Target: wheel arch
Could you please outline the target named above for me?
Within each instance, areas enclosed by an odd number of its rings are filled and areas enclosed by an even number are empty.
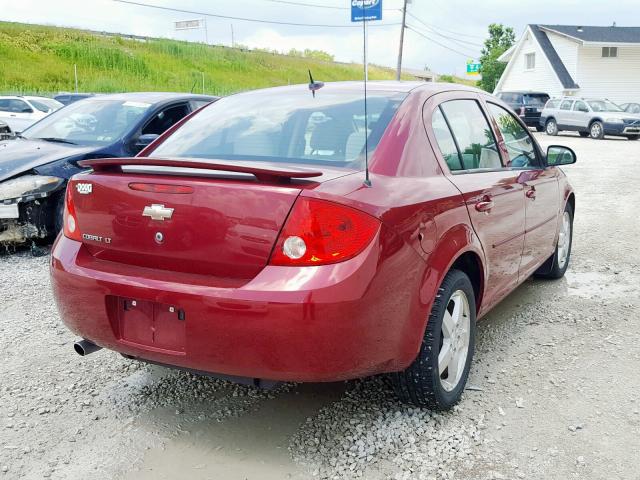
[[[468,250],[458,256],[451,265],[447,272],[453,269],[460,270],[468,276],[472,284],[474,292],[476,307],[476,314],[479,313],[483,298],[485,281],[483,264],[482,260],[478,254],[472,250]]]
[[[430,308],[438,289],[447,273],[453,268],[459,269],[469,276],[474,288],[474,293],[476,297],[476,312],[479,312],[484,297],[487,274],[485,256],[479,240],[471,226],[465,224],[452,227],[440,237],[433,251],[427,260],[428,266],[421,291],[422,302]]]

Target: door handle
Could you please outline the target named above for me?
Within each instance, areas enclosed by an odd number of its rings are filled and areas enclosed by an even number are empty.
[[[525,194],[527,198],[534,200],[535,200],[536,196],[536,192],[535,187],[529,187],[531,188],[527,190]]]
[[[486,195],[483,199],[475,204],[475,209],[479,212],[486,212],[488,213],[494,206],[494,202],[487,196]]]

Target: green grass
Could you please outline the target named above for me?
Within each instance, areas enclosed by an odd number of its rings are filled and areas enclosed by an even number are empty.
[[[205,93],[220,95],[256,88],[308,82],[308,69],[312,70],[315,79],[325,81],[354,80],[363,78],[362,65],[343,64],[295,56],[288,56],[259,51],[251,51],[162,39],[142,41],[114,36],[107,36],[81,30],[4,22],[0,22],[0,92],[18,94],[50,94],[74,90],[74,64],[78,65],[79,91],[102,93],[134,91],[159,91],[202,92],[202,72],[205,78]],[[370,79],[394,79],[393,69],[370,66]]]

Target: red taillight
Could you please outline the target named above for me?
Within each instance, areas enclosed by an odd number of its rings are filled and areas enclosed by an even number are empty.
[[[355,209],[328,201],[299,197],[294,206],[277,241],[269,264],[287,266],[304,266],[330,264],[350,259],[362,251],[372,240],[379,228],[380,222],[374,217]]]
[[[82,236],[79,227],[73,199],[73,184],[70,182],[67,186],[65,198],[65,207],[63,219],[64,223],[63,228],[64,235],[69,238],[78,241],[82,241]]]
[[[525,116],[525,111],[526,113],[525,107],[521,107],[520,110],[520,116]]]

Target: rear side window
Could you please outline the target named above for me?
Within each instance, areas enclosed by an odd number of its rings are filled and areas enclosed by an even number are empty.
[[[458,148],[459,158],[464,170],[489,169],[503,168],[500,157],[492,130],[478,103],[474,100],[453,100],[441,104],[440,108],[450,128]]]
[[[180,105],[175,105],[165,109],[158,113],[142,130],[142,134],[155,134],[159,135],[163,133],[172,126],[186,116],[189,112],[186,104],[182,104]]]
[[[549,100],[545,106],[545,108],[552,109],[557,109],[559,106],[560,101],[558,100]]]
[[[560,108],[562,110],[571,110],[571,105],[572,107],[573,101],[571,100],[566,100],[561,103]]]
[[[448,126],[440,109],[439,108],[434,111],[432,118],[432,127],[439,148],[446,163],[451,171],[463,170],[463,168],[454,139]]]

